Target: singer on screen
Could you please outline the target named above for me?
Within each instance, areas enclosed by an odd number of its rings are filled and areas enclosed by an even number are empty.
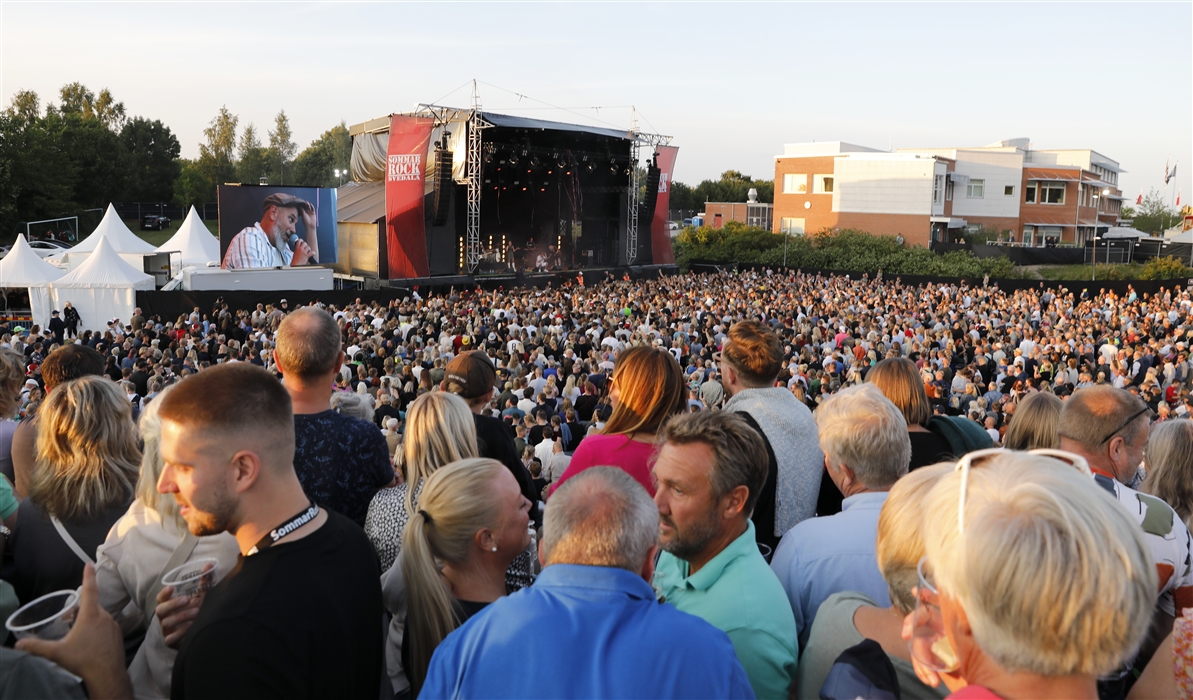
[[[221,267],[227,269],[280,267],[318,264],[318,245],[315,208],[310,202],[288,194],[274,193],[263,200],[261,220],[237,233],[228,246]],[[296,226],[301,216],[306,239],[298,237]]]

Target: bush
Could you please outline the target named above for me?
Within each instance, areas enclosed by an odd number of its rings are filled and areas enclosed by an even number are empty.
[[[988,274],[994,278],[1011,275],[1013,265],[1008,258],[979,259],[967,251],[953,251],[941,256],[923,248],[900,245],[893,237],[875,235],[859,230],[824,231],[803,236],[784,236],[736,222],[729,222],[721,229],[686,227],[677,237],[675,243],[676,263],[686,270],[692,260],[782,266],[785,258],[788,268],[815,268],[860,273],[874,273],[880,269],[886,274],[898,274],[967,277],[978,277]]]
[[[1168,280],[1193,276],[1193,269],[1187,267],[1180,259],[1170,256],[1152,258],[1144,265],[1138,278],[1146,280]]]

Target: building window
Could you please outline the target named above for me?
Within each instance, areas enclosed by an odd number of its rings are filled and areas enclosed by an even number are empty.
[[[783,175],[783,193],[788,194],[807,194],[807,175],[802,173],[796,174],[789,173]]]
[[[1014,185],[1008,185],[1004,187],[1004,196],[1014,196]]]
[[[1040,184],[1040,190],[1039,197],[1040,203],[1053,204],[1065,204],[1065,196],[1066,184],[1058,182],[1047,182]]]
[[[1037,199],[1037,185],[1034,183],[1029,183],[1025,189],[1025,203],[1035,203]]]
[[[831,175],[813,175],[813,194],[831,194],[834,190],[834,177]]]
[[[970,179],[967,185],[967,198],[984,198],[984,179]]]
[[[946,201],[952,201],[953,197],[955,182],[951,179],[947,179],[945,187],[945,197]]]
[[[942,202],[944,183],[944,175],[937,175],[934,177],[933,192],[932,200],[934,204],[939,204]]]
[[[800,218],[782,217],[781,222],[780,233],[803,236],[805,232],[805,218]]]

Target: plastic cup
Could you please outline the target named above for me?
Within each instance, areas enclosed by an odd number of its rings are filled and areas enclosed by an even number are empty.
[[[77,615],[79,596],[78,592],[73,590],[63,590],[44,595],[21,607],[6,620],[6,627],[19,639],[32,637],[48,640],[57,640],[63,638],[70,630]]]
[[[214,585],[218,569],[218,560],[211,558],[200,558],[186,563],[172,570],[163,576],[162,581],[163,586],[172,586],[174,590],[173,597],[179,597],[183,596],[190,597],[203,595]]]

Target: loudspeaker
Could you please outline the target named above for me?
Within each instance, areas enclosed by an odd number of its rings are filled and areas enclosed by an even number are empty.
[[[649,231],[650,223],[653,219],[659,192],[659,187],[661,176],[661,170],[651,162],[647,169],[647,173],[643,205],[644,205],[645,227]],[[639,225],[640,231],[643,227],[643,222],[640,220]]]
[[[433,204],[433,214],[432,225],[441,226],[445,224],[448,218],[450,203],[450,190],[453,184],[452,174],[453,152],[441,149],[436,151],[436,155]]]

